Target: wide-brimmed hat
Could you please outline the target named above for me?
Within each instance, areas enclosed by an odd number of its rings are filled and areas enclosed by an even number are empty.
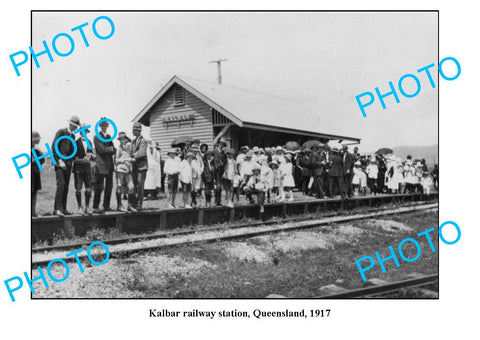
[[[191,152],[187,152],[185,156],[185,158],[191,157],[194,158],[195,157],[193,153]]]
[[[283,153],[284,149],[282,146],[277,146],[275,149],[275,151],[282,151]]]
[[[35,131],[32,131],[32,141],[38,140],[38,142],[41,138],[39,133]]]
[[[260,151],[258,146],[254,146],[252,149],[253,152],[256,153],[254,152],[259,152]]]
[[[200,147],[197,145],[192,145],[190,149],[190,151],[195,152],[200,152]]]
[[[172,154],[178,155],[177,154],[177,150],[175,148],[171,148],[167,150],[167,155]]]
[[[125,139],[129,142],[132,140],[127,136],[125,132],[121,131],[123,132],[119,132],[118,135],[117,139],[120,140]]]
[[[255,163],[253,166],[252,171],[257,171],[255,170],[261,171],[261,166],[259,164]]]
[[[102,120],[99,125],[100,127],[105,126],[109,127],[108,126],[111,124],[106,120],[107,118],[105,117],[101,117],[100,121],[101,120]]]
[[[240,149],[240,151],[249,151],[249,147],[245,145],[246,146],[242,146]]]
[[[80,120],[78,116],[74,115],[70,118],[70,120],[66,121],[70,124],[75,125],[78,127],[82,126],[80,124]]]
[[[142,128],[142,124],[138,122],[135,122],[133,125],[132,130],[140,130],[141,132]]]
[[[359,161],[357,161],[353,164],[356,165],[361,166],[361,162]]]
[[[246,154],[245,158],[246,157],[252,158],[254,154],[252,150],[249,150]]]
[[[221,137],[217,142],[217,144],[222,144],[227,145],[227,142],[225,138],[223,137]]]
[[[269,164],[270,168],[273,164],[274,165],[278,167],[279,166],[278,162],[274,161],[271,161]]]

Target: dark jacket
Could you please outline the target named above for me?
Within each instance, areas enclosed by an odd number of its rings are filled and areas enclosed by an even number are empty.
[[[322,176],[325,172],[325,158],[321,153],[317,152],[314,152],[312,156],[313,175],[316,176]]]
[[[313,172],[312,171],[312,161],[310,156],[306,154],[305,154],[298,158],[298,164],[300,168],[302,177],[308,177],[312,176]]]
[[[355,163],[354,157],[351,153],[347,152],[341,155],[343,164],[343,175],[349,174],[352,175],[353,173],[354,161]]]
[[[104,142],[100,140],[96,135],[94,138],[94,146],[96,155],[95,168],[95,174],[108,174],[114,171],[114,167],[113,156],[115,155],[116,151],[112,141],[108,142]],[[102,136],[103,139],[109,139],[112,137],[107,134],[106,136]]]
[[[209,167],[207,159],[205,159],[204,162],[204,169],[202,173],[202,180],[207,183],[209,183],[213,182],[214,178],[214,175],[215,167],[213,159],[211,161],[211,170]]]
[[[131,147],[131,157],[135,159],[135,162],[131,164],[135,169],[140,170],[148,170],[147,149],[147,143],[144,138],[141,135],[136,138],[133,139]]]
[[[37,163],[34,158],[33,153],[31,153],[31,170],[32,174],[40,174],[40,170]],[[41,151],[33,147],[31,148],[34,149],[37,156],[38,157],[42,156],[43,154]],[[45,161],[45,158],[41,158],[39,161],[41,166],[42,165],[43,165]]]
[[[64,128],[57,131],[53,140],[51,147],[56,163],[55,167],[60,167],[59,160],[62,159],[67,166],[71,166],[73,162],[73,157],[69,159],[64,159],[59,156],[56,151],[55,143],[60,137],[65,136],[70,136],[74,141],[75,139],[74,134],[69,132],[68,128]],[[74,149],[72,142],[67,139],[62,139],[58,144],[58,149],[60,153],[64,156],[69,156],[73,153]]]
[[[343,160],[341,156],[334,154],[330,154],[329,159],[330,157],[330,163],[329,176],[336,177],[342,176],[343,174]]]
[[[89,149],[85,150],[81,138],[76,139],[77,151],[75,158],[74,157],[73,171],[77,173],[86,173],[91,171],[91,162],[94,158],[93,149],[93,145],[91,141],[89,140],[90,145],[92,145],[92,149]],[[84,159],[84,158],[87,154],[91,154],[91,160]]]
[[[223,175],[225,167],[227,157],[224,151],[221,151],[216,148],[213,151],[213,162],[215,170],[215,172],[219,175]]]

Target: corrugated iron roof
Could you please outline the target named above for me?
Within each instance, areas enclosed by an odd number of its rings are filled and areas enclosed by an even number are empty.
[[[265,128],[292,133],[299,133],[331,139],[341,139],[359,142],[361,138],[342,136],[319,131],[314,128],[321,117],[318,113],[312,113],[302,102],[240,88],[188,78],[181,79],[175,75],[155,96],[132,121],[140,121],[147,114],[149,110],[163,95],[170,87],[176,83],[195,95],[238,125],[253,128]]]

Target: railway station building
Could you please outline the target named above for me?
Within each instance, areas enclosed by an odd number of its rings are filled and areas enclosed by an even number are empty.
[[[162,150],[162,156],[170,146],[173,139],[180,136],[189,136],[209,145],[209,150],[222,136],[226,139],[229,146],[236,150],[243,145],[265,147],[283,145],[289,141],[295,141],[301,144],[307,140],[316,139],[324,143],[334,140],[348,144],[359,144],[359,138],[331,134],[322,131],[317,131],[314,126],[322,117],[317,113],[303,110],[301,104],[292,100],[229,86],[196,80],[190,78],[186,81],[174,75],[135,117],[132,122],[138,122],[150,127],[150,133],[152,140],[159,143]],[[324,130],[329,130],[326,124]]]

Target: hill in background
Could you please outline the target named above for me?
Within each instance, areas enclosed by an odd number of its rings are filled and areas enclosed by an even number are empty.
[[[413,159],[420,159],[425,158],[430,172],[433,168],[434,164],[438,164],[438,145],[433,145],[429,146],[404,146],[396,147],[392,148],[394,152],[394,154],[400,157],[405,160],[407,155],[411,155]]]

